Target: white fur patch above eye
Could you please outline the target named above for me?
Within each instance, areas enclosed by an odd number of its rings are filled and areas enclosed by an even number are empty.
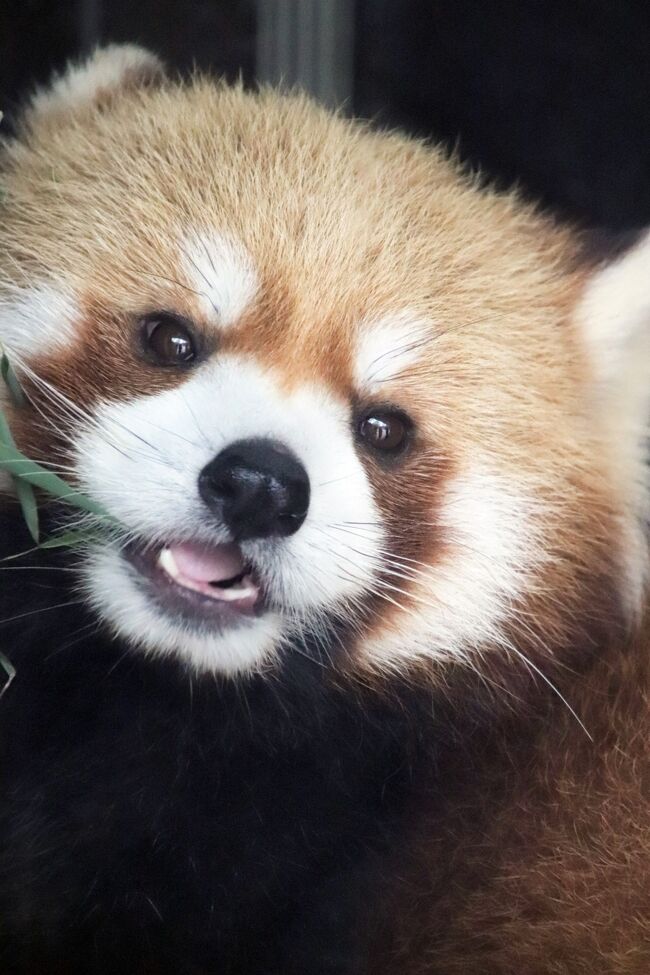
[[[221,326],[234,324],[253,301],[259,290],[259,281],[251,258],[243,246],[225,235],[203,230],[195,230],[187,235],[181,243],[181,262],[191,286],[197,295],[202,313],[211,321]]]
[[[365,393],[379,393],[383,385],[393,381],[421,358],[431,332],[431,324],[404,311],[360,326],[358,335],[355,365],[355,379],[357,387]]]
[[[63,289],[47,283],[40,283],[23,290],[16,290],[10,294],[0,292],[0,340],[6,347],[8,352],[18,357],[27,357],[59,351],[73,342],[79,310],[72,294]]]

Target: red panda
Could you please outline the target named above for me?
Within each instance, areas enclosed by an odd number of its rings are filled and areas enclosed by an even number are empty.
[[[2,508],[1,650],[18,672],[2,699],[2,792],[0,812],[0,956],[5,973],[186,973],[391,975],[647,973],[650,969],[648,756],[648,487],[646,471],[650,335],[649,242],[645,237],[609,261],[594,258],[578,230],[559,225],[516,195],[487,187],[435,147],[334,115],[299,94],[252,93],[201,77],[170,81],[155,56],[128,46],[102,49],[34,95],[0,153],[0,339],[26,394],[24,405],[3,404],[18,446],[101,504],[114,521],[73,551],[34,549],[8,485]],[[42,517],[53,531],[80,521],[79,511],[43,500]]]

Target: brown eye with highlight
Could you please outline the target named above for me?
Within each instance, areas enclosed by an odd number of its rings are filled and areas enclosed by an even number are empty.
[[[406,447],[412,427],[412,423],[407,416],[399,411],[387,410],[376,410],[365,415],[358,424],[358,434],[361,440],[368,446],[388,454],[396,454],[400,452]]]
[[[168,367],[189,365],[197,356],[197,342],[191,328],[187,322],[178,316],[165,312],[159,312],[146,316],[140,321],[141,339],[144,351],[148,359],[157,365]]]

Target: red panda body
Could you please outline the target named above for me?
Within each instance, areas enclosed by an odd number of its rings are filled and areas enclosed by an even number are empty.
[[[331,115],[299,96],[244,92],[198,78],[187,84],[167,81],[155,59],[136,48],[109,48],[35,96],[1,156],[0,337],[26,393],[26,403],[5,405],[19,448],[69,479],[111,516],[92,541],[69,553],[34,551],[14,500],[2,509],[1,649],[18,670],[2,704],[3,794],[0,809],[0,957],[14,973],[185,973],[393,975],[645,973],[650,965],[648,804],[647,433],[649,324],[646,239],[606,265],[586,256],[583,240],[515,197],[477,184],[435,149]],[[79,520],[78,511],[44,503],[43,524],[53,533]]]

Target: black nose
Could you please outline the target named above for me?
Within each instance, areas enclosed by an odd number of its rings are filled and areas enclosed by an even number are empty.
[[[201,497],[208,506],[229,528],[235,540],[291,535],[299,529],[305,519],[309,505],[310,489],[309,480],[305,469],[293,454],[281,444],[268,439],[240,440],[224,450],[200,472],[198,485]]]

